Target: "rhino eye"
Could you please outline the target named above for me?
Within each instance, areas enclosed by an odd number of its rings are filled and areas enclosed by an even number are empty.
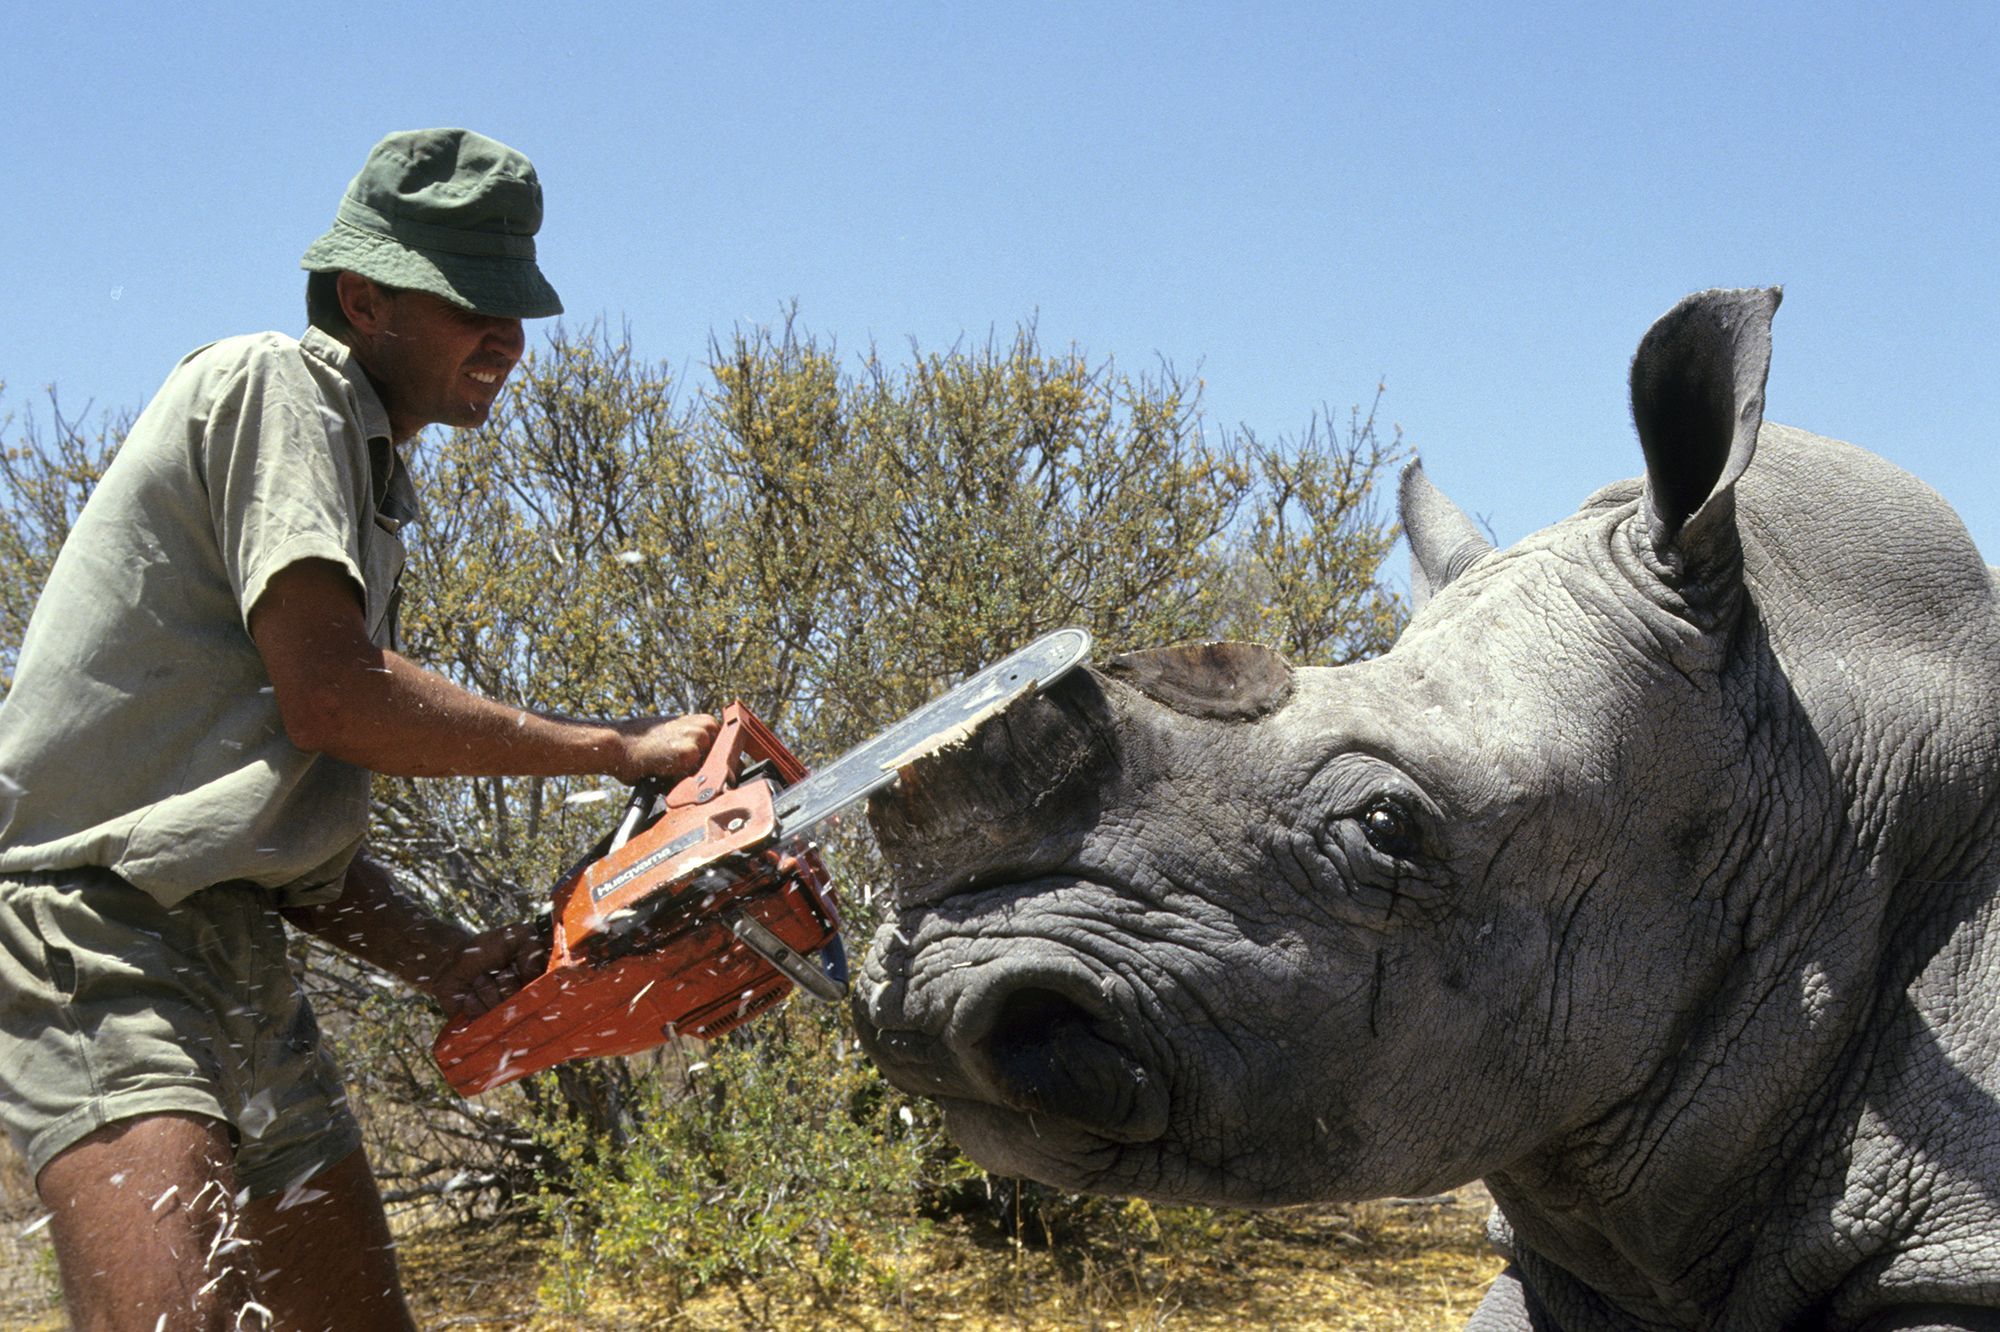
[[[1412,859],[1419,849],[1414,823],[1406,811],[1389,799],[1378,799],[1362,810],[1361,822],[1364,835],[1371,846],[1380,853],[1399,859]]]

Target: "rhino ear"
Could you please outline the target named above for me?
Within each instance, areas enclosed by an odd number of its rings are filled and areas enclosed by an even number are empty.
[[[1707,291],[1686,298],[1655,323],[1642,340],[1631,367],[1632,412],[1646,461],[1645,497],[1651,544],[1663,562],[1680,566],[1735,558],[1733,486],[1751,460],[1763,415],[1765,386],[1769,368],[1771,322],[1782,292],[1775,288]]]
[[[1431,483],[1418,460],[1413,460],[1402,470],[1398,497],[1401,523],[1411,548],[1410,579],[1413,611],[1420,609],[1432,596],[1495,548],[1470,520],[1444,493]]]
[[[1268,647],[1249,643],[1225,642],[1174,646],[1129,653],[1114,658],[1102,668],[1105,675],[1125,681],[1156,701],[1188,715],[1226,721],[1251,721],[1279,708],[1289,698],[1292,688],[1292,668],[1282,655]]]

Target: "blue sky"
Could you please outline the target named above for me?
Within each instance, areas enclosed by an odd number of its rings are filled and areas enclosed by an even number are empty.
[[[979,341],[1035,318],[1044,341],[1147,370],[1163,358],[1204,381],[1212,418],[1281,436],[1388,387],[1383,407],[1439,483],[1508,542],[1559,517],[1600,483],[1638,470],[1623,384],[1630,354],[1651,318],[1701,286],[1782,283],[1768,415],[1871,447],[1919,474],[1957,505],[1990,561],[2000,558],[2000,5],[1711,5],[673,4],[394,6],[363,1],[335,6],[113,4],[84,22],[49,4],[10,16],[0,163],[12,188],[0,225],[0,413],[46,412],[41,387],[58,385],[66,409],[138,407],[182,353],[219,335],[302,323],[298,254],[321,230],[370,144],[388,129],[463,123],[531,154],[549,197],[541,254],[575,322],[629,321],[638,350],[696,379],[711,332],[777,320],[796,301],[803,326],[852,350]]]

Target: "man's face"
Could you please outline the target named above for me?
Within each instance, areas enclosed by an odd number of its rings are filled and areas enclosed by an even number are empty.
[[[356,353],[380,392],[398,443],[430,424],[470,427],[484,424],[509,373],[522,355],[525,343],[521,320],[479,314],[423,292],[375,287],[370,307],[356,323]]]

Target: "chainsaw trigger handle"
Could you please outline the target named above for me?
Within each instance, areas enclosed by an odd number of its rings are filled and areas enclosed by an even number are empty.
[[[739,762],[747,766],[763,758],[768,747],[777,745],[775,739],[739,702],[724,709],[719,730],[699,768],[674,786],[667,796],[668,809],[676,809],[709,802],[742,780],[737,770]]]

